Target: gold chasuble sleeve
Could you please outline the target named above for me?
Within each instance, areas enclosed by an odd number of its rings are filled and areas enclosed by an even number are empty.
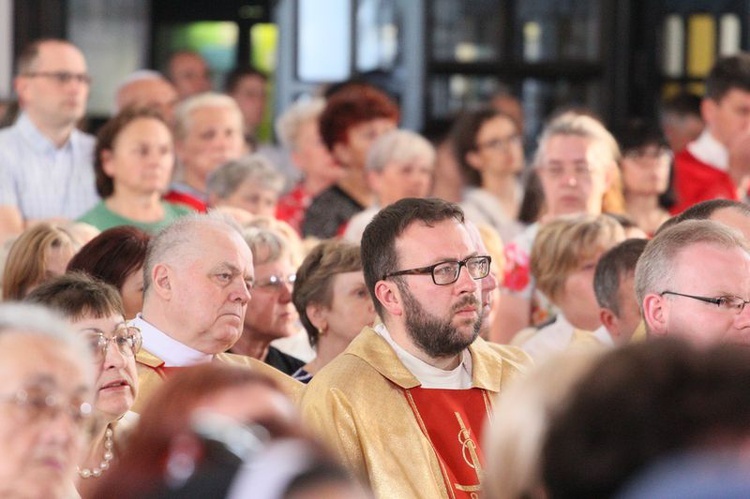
[[[454,493],[447,489],[443,466],[431,441],[417,418],[408,394],[409,390],[419,387],[420,383],[400,362],[395,353],[383,338],[369,328],[358,335],[345,352],[314,376],[302,396],[301,407],[304,419],[318,436],[336,453],[347,468],[371,486],[377,498],[452,498]],[[503,385],[524,370],[529,361],[528,356],[513,347],[490,346],[480,339],[470,347],[473,367],[472,380],[474,387],[486,392],[488,400],[493,398]]]
[[[136,365],[138,373],[139,389],[137,398],[131,410],[139,414],[152,394],[163,382],[168,375],[181,367],[164,367],[164,361],[142,348],[136,355]],[[294,404],[299,402],[304,385],[298,381],[259,360],[246,356],[227,353],[222,353],[214,356],[214,362],[219,362],[246,367],[258,372],[273,380],[281,391],[291,399]]]

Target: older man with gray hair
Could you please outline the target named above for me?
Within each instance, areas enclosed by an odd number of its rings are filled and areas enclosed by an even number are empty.
[[[678,336],[699,345],[723,342],[750,344],[750,309],[746,308],[750,294],[750,249],[744,238],[737,232],[721,224],[707,220],[688,220],[663,230],[649,242],[636,267],[635,276],[636,292],[650,336]]]
[[[274,379],[283,390],[295,398],[301,384],[259,361],[248,357],[224,353],[236,343],[242,333],[245,313],[254,281],[253,257],[237,226],[221,215],[215,214],[202,215],[196,214],[179,219],[161,232],[150,243],[144,267],[144,298],[143,311],[130,323],[142,330],[143,346],[136,358],[139,375],[140,391],[133,410],[138,412],[153,391],[174,368],[214,361],[242,364],[265,374]]]
[[[0,308],[0,405],[0,473],[0,497],[49,498],[55,499],[75,496],[73,481],[76,475],[76,464],[86,444],[94,397],[94,375],[91,354],[81,338],[66,327],[64,320],[41,306],[25,304],[2,304]]]

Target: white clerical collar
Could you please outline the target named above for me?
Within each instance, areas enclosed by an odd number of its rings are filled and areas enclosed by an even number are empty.
[[[422,388],[443,389],[468,389],[472,387],[472,363],[471,356],[467,349],[463,351],[460,364],[452,370],[445,370],[437,368],[421,360],[407,351],[395,342],[389,333],[385,325],[381,323],[374,326],[374,330],[389,343],[404,366],[420,381]]]
[[[209,362],[213,359],[213,355],[204,353],[191,348],[169,336],[142,318],[140,313],[129,323],[133,326],[137,327],[141,330],[143,341],[143,348],[157,357],[164,361],[164,367],[181,367],[205,363]]]
[[[687,148],[690,153],[702,162],[707,164],[712,167],[721,171],[728,171],[729,155],[726,147],[722,144],[710,133],[706,128],[696,140],[688,144]]]

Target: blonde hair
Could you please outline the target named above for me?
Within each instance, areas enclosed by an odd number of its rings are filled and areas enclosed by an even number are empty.
[[[33,287],[43,282],[50,277],[47,267],[50,254],[54,251],[69,250],[72,258],[75,247],[73,238],[67,230],[60,226],[50,223],[40,223],[24,231],[15,241],[9,250],[3,274],[2,289],[2,301],[21,300],[30,292]]]
[[[499,286],[502,282],[506,260],[504,248],[504,244],[501,237],[496,229],[490,225],[485,223],[478,223],[476,226],[483,243],[489,255],[492,259],[491,265],[495,275],[499,281]]]
[[[611,247],[625,239],[624,229],[614,218],[607,215],[598,215],[578,214],[558,217],[541,227],[532,247],[530,258],[531,273],[536,280],[537,288],[555,304],[567,278],[582,262]]]

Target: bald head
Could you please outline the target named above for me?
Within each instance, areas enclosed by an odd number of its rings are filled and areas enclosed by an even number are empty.
[[[144,108],[157,108],[167,122],[171,125],[174,120],[174,107],[178,100],[177,92],[172,84],[163,77],[160,73],[152,71],[141,71],[134,73],[121,84],[116,93],[116,113],[127,107]]]

